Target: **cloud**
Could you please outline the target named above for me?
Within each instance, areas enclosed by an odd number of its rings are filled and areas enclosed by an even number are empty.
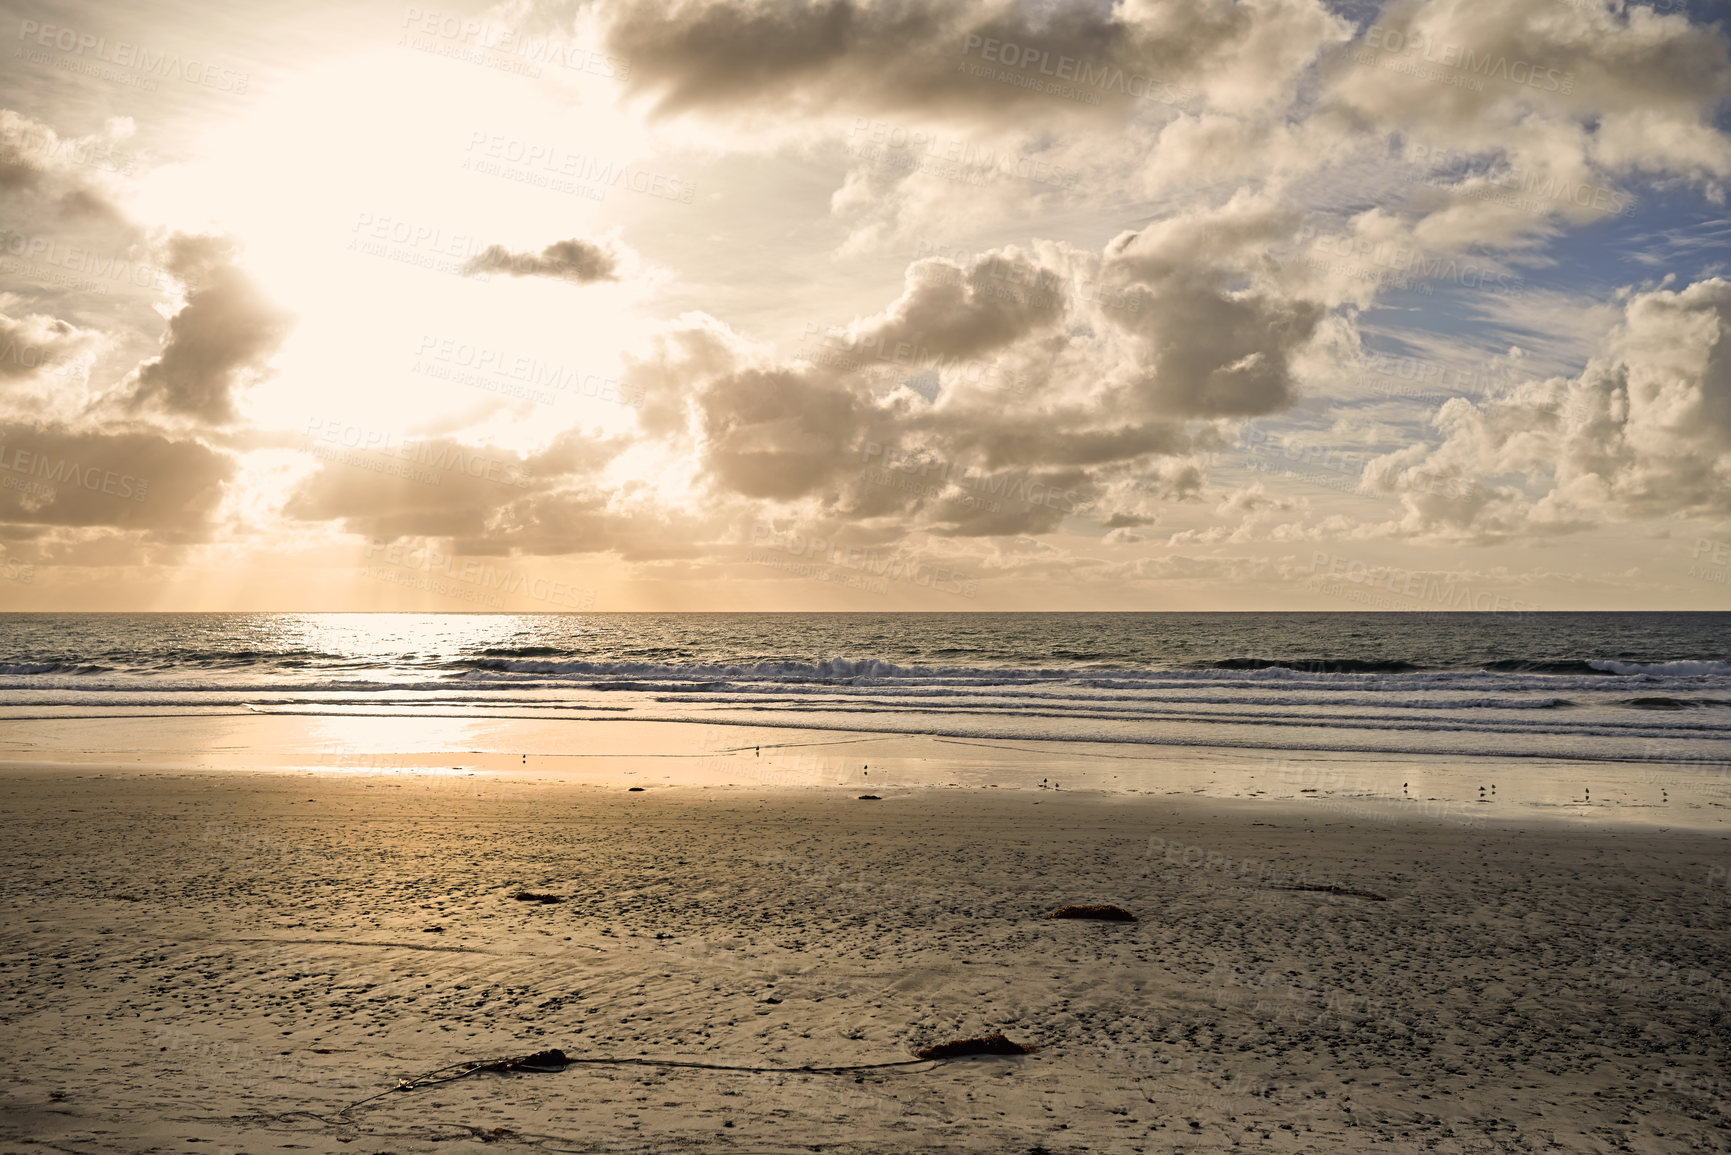
[[[1143,413],[1168,418],[1250,417],[1281,411],[1297,399],[1293,363],[1317,334],[1328,309],[1323,301],[1291,293],[1268,277],[1262,245],[1290,234],[1297,222],[1292,212],[1255,197],[1239,196],[1219,210],[1175,216],[1137,232],[1122,234],[1107,246],[1101,279],[1121,287],[1125,300],[1137,307],[1109,314],[1113,324],[1134,340],[1136,361],[1125,390],[1132,404]]]
[[[1300,503],[1295,500],[1269,496],[1262,482],[1258,481],[1227,493],[1218,506],[1220,512],[1228,514],[1251,514],[1267,510],[1278,511],[1287,511],[1298,507]]]
[[[499,245],[492,245],[463,264],[462,271],[465,275],[502,273],[515,277],[530,276],[573,281],[580,284],[618,280],[620,256],[615,247],[574,238],[553,243],[537,254],[525,252],[514,253]]]
[[[1054,328],[1063,322],[1067,309],[1064,272],[1041,262],[1032,255],[1011,246],[978,256],[966,267],[951,260],[935,258],[916,261],[906,269],[904,293],[880,314],[853,328],[852,343],[877,347],[910,344],[944,358],[973,358]],[[1027,292],[1005,292],[1005,283],[1028,286]]]
[[[1283,104],[1321,46],[1346,38],[1347,24],[1311,0],[1196,0],[1140,0],[1114,5],[1077,0],[1044,8],[1011,2],[836,0],[794,5],[773,0],[652,0],[618,7],[606,29],[610,49],[631,61],[630,90],[653,97],[662,113],[746,109],[787,115],[860,108],[1005,121],[1037,109],[1055,117],[1098,114],[1095,106],[1055,96],[1045,88],[1057,79],[1112,104],[1121,114],[1151,89],[1162,95],[1201,90],[1212,104],[1238,111]],[[1004,71],[1038,82],[1019,85],[996,81]],[[980,66],[983,76],[964,70],[967,64]]]
[[[1628,205],[1628,183],[1638,178],[1656,179],[1661,187],[1691,184],[1718,201],[1731,174],[1731,138],[1721,131],[1717,111],[1731,92],[1731,42],[1724,29],[1636,4],[1509,5],[1493,0],[1402,0],[1386,7],[1347,50],[1324,59],[1318,117],[1341,131],[1391,143],[1420,183],[1406,206],[1367,212],[1347,232],[1379,241],[1449,255],[1475,246],[1511,252],[1536,249],[1555,237],[1560,225],[1586,225]]]
[[[651,334],[643,351],[626,354],[623,382],[643,397],[638,409],[638,424],[647,436],[683,447],[690,444],[693,419],[691,400],[694,384],[729,372],[753,359],[752,345],[721,321],[700,311],[682,314],[673,323]]]
[[[745,342],[712,318],[689,316],[653,341],[653,354],[628,366],[626,380],[643,389],[642,431],[691,455],[717,494],[787,503],[810,502],[816,511],[866,525],[895,517],[906,530],[953,538],[1055,533],[1066,517],[1094,504],[1130,470],[1160,478],[1148,492],[1182,500],[1201,488],[1200,462],[1167,469],[1161,459],[1189,458],[1219,441],[1214,418],[1275,410],[1293,400],[1291,360],[1310,338],[1321,306],[1281,299],[1275,291],[1228,289],[1235,253],[1252,239],[1220,240],[1202,262],[1179,250],[1183,229],[1168,232],[1122,238],[1107,258],[1047,242],[1031,250],[1008,246],[962,261],[931,257],[909,266],[902,293],[884,309],[825,334],[822,348],[789,358]],[[1176,307],[1205,293],[1228,323],[1205,310],[1163,322],[1141,307],[1108,317],[1099,299],[1076,293],[1078,276],[1103,279],[1105,269],[1117,295],[1141,305],[1170,297]],[[1172,279],[1199,265],[1206,272],[1187,279],[1188,293]],[[1037,496],[997,500],[1009,488]]]
[[[310,442],[303,445],[319,462],[318,468],[295,484],[282,505],[285,515],[302,521],[338,521],[346,531],[374,538],[426,537],[461,541],[464,553],[498,553],[526,547],[553,553],[581,552],[602,547],[592,533],[571,534],[588,516],[608,509],[610,496],[594,482],[597,474],[627,448],[627,440],[572,428],[560,432],[542,449],[530,455],[444,436],[405,442],[387,451],[350,451],[337,444]]]
[[[61,425],[13,425],[0,428],[0,522],[14,527],[109,527],[150,531],[151,538],[180,541],[204,541],[233,471],[233,459],[194,440],[173,438],[157,431],[131,430],[111,432],[72,429]]]
[[[1244,544],[1260,541],[1292,542],[1314,540],[1325,533],[1346,528],[1335,519],[1326,519],[1322,525],[1306,524],[1312,502],[1306,498],[1288,498],[1270,494],[1259,481],[1227,492],[1214,509],[1217,514],[1232,520],[1203,528],[1179,531],[1169,536],[1166,544],[1173,547],[1193,545]]]
[[[133,135],[134,127],[130,118],[109,118],[102,131],[80,137],[64,137],[45,123],[10,109],[0,109],[0,197],[11,201],[8,215],[15,222],[26,204],[35,210],[31,215],[64,221],[94,220],[109,224],[121,220],[113,200],[124,176],[132,171],[138,159],[122,146]]]
[[[158,357],[139,366],[128,400],[132,410],[147,408],[217,426],[237,421],[236,394],[265,372],[265,362],[289,332],[291,317],[271,302],[239,265],[236,245],[224,237],[176,234],[166,243],[162,266],[185,286],[185,303],[170,320]]]
[[[282,506],[287,517],[308,521],[339,521],[347,532],[388,539],[409,536],[477,538],[510,521],[512,507],[525,499],[537,483],[530,475],[530,464],[520,455],[488,446],[469,445],[451,438],[431,438],[402,445],[391,452],[349,452],[338,447],[310,446],[320,467],[296,485]]]
[[[721,486],[744,496],[785,500],[804,496],[834,481],[843,471],[856,471],[869,422],[864,419],[867,402],[848,388],[795,369],[747,368],[709,381],[697,399],[702,422],[704,467]]]
[[[655,334],[642,354],[627,358],[623,381],[643,393],[638,412],[639,430],[647,440],[695,464],[695,479],[714,488],[716,498],[734,496],[787,502],[828,490],[828,500],[836,500],[840,482],[861,469],[865,446],[899,406],[875,402],[867,385],[810,362],[778,360],[769,349],[756,346],[713,317],[691,312]]]
[[[1579,376],[1526,381],[1480,403],[1454,397],[1436,410],[1431,423],[1443,433],[1440,444],[1412,447],[1374,459],[1364,469],[1366,488],[1401,496],[1404,516],[1384,529],[1400,535],[1450,538],[1482,543],[1526,535],[1570,533],[1616,518],[1731,515],[1731,282],[1713,277],[1680,290],[1658,289],[1628,295],[1623,319]]]
[[[1377,125],[1426,130],[1428,143],[1467,139],[1476,151],[1525,143],[1535,158],[1545,145],[1566,145],[1560,160],[1573,151],[1614,169],[1686,172],[1696,179],[1722,179],[1731,172],[1731,147],[1713,127],[1714,110],[1731,91],[1727,33],[1716,25],[1694,24],[1683,14],[1661,14],[1643,5],[1515,6],[1490,0],[1400,0],[1384,9],[1348,53],[1336,60],[1327,94],[1330,106]],[[1587,133],[1555,131],[1564,123],[1590,128]]]
[[[1271,576],[1276,566],[1270,559],[1258,557],[1168,555],[1161,557],[1142,557],[1115,567],[1124,579],[1133,582],[1160,582],[1198,580],[1237,584]]]
[[[96,335],[79,329],[63,320],[40,314],[29,314],[15,318],[0,312],[0,382],[30,377],[65,365],[87,350],[96,341]]]

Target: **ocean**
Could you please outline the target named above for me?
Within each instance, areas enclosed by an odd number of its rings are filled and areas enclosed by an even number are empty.
[[[1731,766],[1731,613],[1364,614],[1328,613],[619,614],[14,614],[0,615],[0,720],[220,713],[658,721],[984,739],[1650,763],[1680,774],[1724,775]]]

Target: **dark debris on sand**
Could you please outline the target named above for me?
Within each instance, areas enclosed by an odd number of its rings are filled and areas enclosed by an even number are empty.
[[[561,1049],[554,1048],[526,1056],[504,1060],[494,1064],[487,1064],[488,1069],[543,1072],[562,1069],[571,1061]]]
[[[1048,917],[1056,919],[1089,919],[1115,921],[1137,921],[1136,916],[1122,908],[1112,905],[1089,905],[1077,906],[1073,905],[1063,907],[1051,913]]]
[[[564,901],[562,896],[551,894],[541,894],[527,891],[523,891],[514,895],[515,900],[521,902],[534,902],[544,904],[560,903]]]
[[[1275,885],[1273,889],[1316,892],[1365,898],[1376,901],[1389,901],[1387,896],[1371,892],[1347,888],[1336,885]]]
[[[1034,1053],[1038,1048],[1013,1042],[1001,1033],[995,1033],[982,1037],[955,1040],[925,1048],[915,1053],[919,1059],[942,1059],[974,1055],[1017,1055]]]

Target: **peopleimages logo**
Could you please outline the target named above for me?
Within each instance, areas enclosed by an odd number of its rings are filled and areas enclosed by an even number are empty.
[[[407,7],[402,24],[405,31],[399,45],[539,78],[541,64],[609,79],[628,80],[631,69],[627,60],[555,38],[533,36],[510,26],[413,6]],[[489,58],[488,53],[495,53],[501,58],[519,58],[515,60]]]
[[[533,389],[541,386],[629,406],[641,405],[646,395],[646,389],[563,364],[550,364],[529,355],[424,333],[415,351],[419,357],[444,363],[440,366],[425,365],[418,360],[414,371],[430,376],[455,379],[462,383],[498,392],[498,385],[484,380],[466,380],[460,370],[472,369],[521,382]],[[554,400],[552,393],[531,395],[533,400]],[[455,369],[444,370],[445,364]]]
[[[1313,556],[1309,577],[1313,585],[1324,592],[1330,592],[1325,586],[1349,584],[1365,591],[1382,590],[1452,610],[1507,613],[1536,612],[1542,607],[1484,589],[1476,590],[1458,580],[1387,566],[1371,565],[1363,561],[1317,550]]]
[[[833,543],[824,538],[794,530],[782,532],[762,523],[752,529],[752,545],[758,549],[767,549],[814,564],[826,565],[883,581],[899,581],[907,584],[971,598],[976,594],[976,580],[961,572],[932,564],[921,558],[894,554],[884,557],[874,549]]]
[[[109,42],[106,38],[67,27],[21,19],[18,40],[91,61],[133,70],[149,76],[180,79],[184,82],[240,95],[246,93],[250,80],[249,74],[181,57],[178,53],[154,50],[124,41]]]
[[[72,487],[140,502],[147,498],[149,484],[147,480],[105,469],[98,465],[84,466],[74,461],[14,447],[9,450],[4,443],[0,443],[0,471],[9,471]]]
[[[1442,188],[1469,199],[1484,199],[1533,212],[1549,212],[1562,203],[1624,217],[1634,214],[1637,200],[1629,193],[1517,165],[1490,167],[1482,164],[1480,152],[1439,147],[1417,142],[1410,145],[1403,159],[1411,165],[1426,172],[1407,172],[1406,181]]]
[[[497,176],[552,190],[587,195],[591,192],[598,194],[590,199],[605,199],[607,189],[620,187],[649,196],[689,204],[694,201],[695,183],[670,175],[637,168],[595,154],[573,151],[549,142],[528,141],[475,129],[470,135],[462,168],[488,175]]]
[[[981,59],[1024,70],[1037,62],[1040,75],[1073,82],[1083,88],[1103,92],[1114,91],[1138,99],[1173,104],[1185,102],[1196,96],[1192,89],[1176,87],[1140,74],[1128,74],[1121,68],[1062,55],[1055,58],[1049,50],[969,34],[964,44],[963,55],[972,55],[977,51]]]
[[[1501,79],[1515,84],[1567,95],[1573,92],[1574,74],[1540,66],[1488,52],[1480,53],[1456,43],[1440,41],[1421,32],[1404,32],[1372,26],[1366,31],[1364,42],[1391,54],[1409,56],[1416,53],[1423,62],[1461,71],[1485,79]]]
[[[432,439],[398,441],[393,434],[340,421],[315,418],[307,419],[304,448],[321,458],[385,473],[393,473],[429,484],[440,484],[443,477],[453,473],[478,480],[485,480],[524,489],[532,484],[521,462],[506,461],[484,455],[466,447]],[[391,459],[409,462],[435,472],[405,471],[388,468]]]
[[[966,359],[954,354],[935,353],[914,341],[898,340],[895,334],[853,335],[838,327],[823,327],[807,322],[804,328],[804,337],[809,343],[815,336],[818,346],[809,359],[847,372],[861,368],[873,361],[892,364],[911,374],[934,372],[948,377],[951,384],[965,383],[988,388],[1001,387],[1022,393],[1020,374],[1015,368],[977,359]]]
[[[904,452],[874,441],[866,441],[863,453],[868,465],[876,462],[889,471],[928,478],[987,497],[1021,501],[1030,506],[1042,506],[1068,514],[1087,509],[1090,504],[1074,489],[1061,490],[1024,475],[1010,473],[990,474],[972,467],[930,456],[921,451]]]
[[[1363,374],[1377,379],[1376,391],[1389,395],[1422,396],[1434,391],[1454,395],[1489,395],[1492,391],[1512,386],[1518,378],[1513,366],[1463,365],[1381,353],[1372,353],[1362,363]]]
[[[1309,245],[1315,251],[1352,262],[1369,263],[1410,278],[1451,282],[1465,287],[1515,295],[1525,290],[1524,280],[1489,265],[1481,265],[1467,259],[1427,252],[1388,242],[1378,242],[1365,237],[1319,234],[1315,226],[1307,223],[1301,226],[1296,235],[1297,243]]]
[[[1081,172],[1026,153],[991,150],[958,138],[938,136],[924,129],[858,116],[849,131],[847,150],[851,156],[906,171],[927,171],[946,178],[978,185],[1006,176],[1059,187],[1072,188],[1080,181]]]
[[[492,597],[491,605],[503,605],[502,597],[525,597],[581,610],[592,610],[595,600],[594,589],[538,577],[531,577],[518,570],[498,568],[489,562],[476,559],[465,560],[429,546],[418,547],[376,538],[369,542],[365,555],[369,560],[382,553],[386,562],[404,573],[393,574],[382,569],[374,574],[375,579],[389,581],[452,596],[472,595],[465,600]],[[428,575],[424,580],[414,580],[417,574]],[[461,583],[461,587],[440,584],[445,583]]]
[[[0,255],[19,259],[30,264],[87,276],[88,280],[82,283],[92,289],[100,288],[100,281],[126,282],[138,287],[155,288],[167,291],[174,287],[175,281],[168,273],[156,267],[109,254],[100,254],[91,249],[68,245],[54,238],[0,230]]]

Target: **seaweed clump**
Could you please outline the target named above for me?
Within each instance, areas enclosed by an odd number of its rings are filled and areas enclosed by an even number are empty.
[[[1114,921],[1137,921],[1135,915],[1115,905],[1086,905],[1078,906],[1072,905],[1063,907],[1051,913],[1048,917],[1056,919],[1088,919]]]
[[[974,1055],[1017,1055],[1034,1053],[1038,1048],[1013,1042],[1000,1032],[981,1037],[955,1040],[925,1048],[916,1052],[918,1059],[943,1059]]]

